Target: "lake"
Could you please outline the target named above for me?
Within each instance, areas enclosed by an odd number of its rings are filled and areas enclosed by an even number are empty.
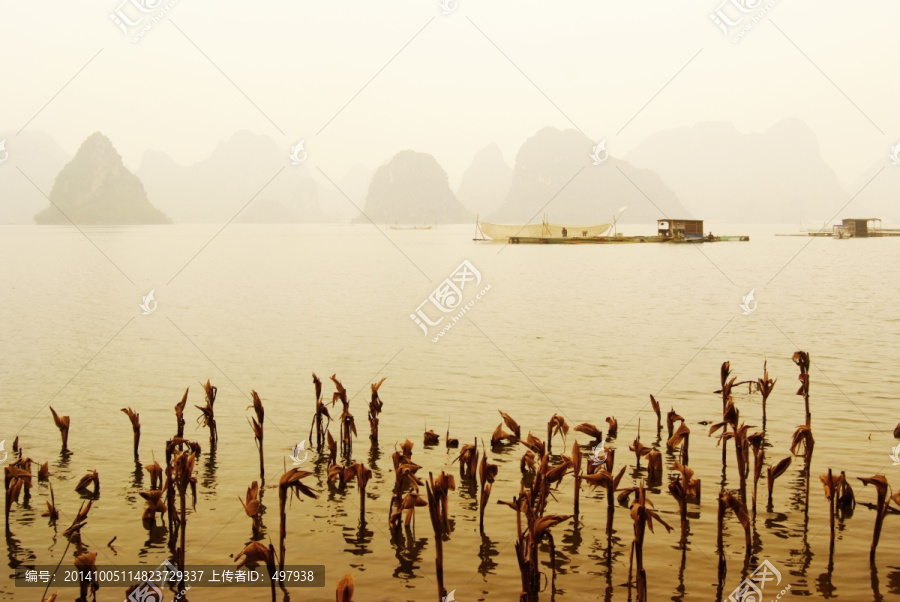
[[[186,562],[190,566],[227,564],[251,539],[251,524],[238,499],[259,475],[258,455],[249,421],[251,389],[258,392],[265,406],[266,487],[277,484],[292,447],[308,437],[315,406],[312,372],[322,377],[326,401],[333,394],[332,373],[346,386],[357,427],[351,458],[372,467],[363,521],[355,482],[342,491],[328,487],[325,455],[312,452],[304,466],[319,499],[294,500],[287,511],[287,565],[324,564],[325,589],[288,588],[294,600],[334,600],[334,586],[346,572],[354,574],[357,600],[436,600],[435,545],[427,508],[418,508],[415,530],[391,537],[387,514],[394,480],[391,453],[408,437],[421,479],[444,470],[457,476],[449,504],[452,532],[444,544],[444,584],[460,600],[517,600],[521,585],[514,547],[516,513],[504,504],[520,491],[522,444],[491,451],[489,437],[506,411],[528,432],[545,439],[547,421],[557,413],[571,426],[617,418],[615,469],[628,465],[621,487],[635,486],[648,477],[627,447],[635,438],[664,453],[662,485],[649,486],[649,498],[674,531],[647,533],[643,552],[650,600],[723,600],[765,559],[781,573],[765,590],[766,600],[790,584],[789,594],[850,600],[900,599],[900,517],[887,515],[874,569],[868,564],[876,494],[857,479],[879,473],[900,484],[900,466],[892,466],[897,407],[900,280],[890,271],[900,263],[900,239],[839,240],[773,236],[797,230],[795,226],[706,224],[717,234],[750,234],[751,241],[696,245],[516,245],[472,242],[473,226],[440,226],[433,230],[379,230],[370,225],[264,225],[120,227],[0,227],[0,324],[1,436],[10,455],[15,437],[38,465],[48,460],[60,519],[55,530],[42,515],[50,489],[36,481],[29,504],[13,504],[6,540],[8,569],[0,581],[2,599],[39,599],[40,589],[16,588],[9,575],[32,565],[72,565],[64,532],[84,499],[74,485],[87,471],[97,469],[102,485],[82,537],[100,567],[141,564],[153,568],[170,556],[164,528],[147,529],[140,520],[150,476],[134,469],[131,425],[120,407],[141,413],[140,462],[162,461],[175,425],[173,407],[189,386],[186,436],[200,443],[196,511],[188,514]],[[792,432],[805,420],[792,353],[800,349],[810,352],[812,429],[815,439],[807,508],[802,457],[775,482],[773,508],[767,512],[763,469],[751,558],[745,562],[743,528],[729,512],[724,537],[727,571],[720,585],[716,545],[718,493],[738,488],[734,446],[729,443],[725,470],[717,436],[707,437],[708,424],[721,421],[719,366],[727,359],[739,382],[761,378],[764,360],[777,383],[767,405],[766,464],[788,457]],[[557,567],[555,598],[546,589],[540,600],[627,600],[632,523],[627,506],[616,505],[612,537],[607,537],[605,491],[584,485],[578,518],[553,527]],[[691,430],[690,465],[702,482],[701,503],[688,505],[690,534],[684,553],[679,544],[679,508],[666,488],[677,454],[667,451],[648,402],[650,394],[682,415]],[[448,425],[452,438],[488,445],[488,458],[500,468],[479,535],[477,489],[460,482],[456,453],[442,444]],[[854,513],[839,523],[834,555],[830,563],[828,504],[818,477],[829,469],[846,472],[859,501]],[[472,268],[461,292],[468,311],[434,343],[433,338],[451,319],[426,299],[437,289],[445,305],[454,306],[453,289],[441,285],[466,260]],[[207,378],[219,389],[215,407],[220,440],[211,454],[208,431],[196,424]],[[190,600],[268,600],[269,588],[197,589],[189,593]],[[379,447],[371,448],[366,413],[370,384],[384,378]],[[263,542],[278,545],[278,491],[263,488]],[[743,385],[734,392],[742,421],[761,429],[761,397]],[[573,480],[570,473],[555,492],[547,513],[573,514]],[[553,440],[554,463],[578,441],[589,456],[591,437],[572,431]],[[64,455],[48,405],[71,418],[70,453]],[[448,317],[425,333],[411,318],[421,305],[427,318]],[[98,600],[122,600],[125,588],[103,587]],[[423,448],[423,432],[433,428],[442,438],[439,446]],[[752,289],[757,306],[745,316],[740,302]],[[645,225],[619,224],[625,234],[652,233]],[[140,304],[153,289],[155,310],[144,316]],[[75,599],[77,589],[65,588],[59,600]]]

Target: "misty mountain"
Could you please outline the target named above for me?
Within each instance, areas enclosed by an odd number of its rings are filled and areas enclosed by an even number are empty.
[[[548,126],[524,142],[517,155],[511,187],[501,207],[485,221],[514,224],[540,221],[543,213],[549,214],[549,221],[557,223],[599,224],[609,222],[620,207],[627,205],[628,209],[620,221],[655,224],[655,220],[665,217],[676,218],[694,218],[694,213],[687,210],[657,174],[647,169],[639,169],[622,160],[610,157],[599,165],[595,165],[589,156],[595,143],[575,130],[560,130]]]
[[[310,170],[304,165],[292,165],[288,157],[289,148],[280,148],[271,137],[240,130],[226,141],[220,141],[208,158],[188,166],[180,165],[164,152],[148,151],[144,154],[138,174],[145,183],[148,193],[173,220],[180,223],[224,223],[231,219],[254,198],[245,211],[251,212],[245,219],[251,221],[285,219],[291,222],[326,221],[314,200],[308,198],[310,186],[303,181],[311,178]]]
[[[818,224],[834,215],[850,198],[841,185],[835,173],[821,157],[818,140],[812,130],[800,120],[788,119],[774,125],[762,134],[743,134],[728,122],[710,122],[663,131],[650,136],[626,156],[631,163],[656,171],[699,218],[729,222]]]
[[[343,176],[335,180],[333,184],[326,179],[317,179],[319,205],[325,213],[340,222],[348,222],[360,214],[356,207],[363,207],[373,174],[369,169],[362,165],[357,164],[350,167]],[[329,177],[334,177],[329,172]]]
[[[506,197],[512,182],[513,170],[504,160],[500,148],[495,144],[490,144],[477,152],[471,164],[463,174],[457,194],[460,201],[470,210],[479,215],[489,214],[498,209]]]
[[[323,223],[329,221],[320,208],[317,199],[317,182],[309,177],[300,180],[292,196],[284,200],[280,200],[267,196],[262,195],[256,199],[234,220],[241,223]]]
[[[108,138],[96,131],[84,141],[72,160],[64,166],[57,176],[49,197],[52,203],[34,216],[35,222],[39,224],[68,224],[70,220],[76,224],[104,225],[109,224],[153,224],[170,223],[169,219],[150,203],[141,181],[124,166],[121,158]]]
[[[369,219],[376,223],[401,223],[405,224],[436,223],[465,223],[473,218],[458,200],[450,188],[447,174],[432,155],[404,149],[375,172],[370,185],[364,210]],[[353,220],[359,224],[369,221],[361,214]]]
[[[48,204],[44,195],[49,195],[57,174],[71,158],[54,139],[44,132],[27,130],[17,135],[14,131],[0,132],[0,141],[5,140],[5,151],[0,151],[0,193],[0,224],[33,224],[35,214]]]

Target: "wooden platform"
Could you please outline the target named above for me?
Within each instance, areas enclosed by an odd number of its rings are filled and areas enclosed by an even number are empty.
[[[659,236],[618,236],[616,237],[568,237],[562,238],[556,237],[552,238],[532,237],[509,237],[508,244],[629,244],[652,243],[690,244],[697,244],[714,242],[749,241],[749,236],[722,236],[695,238],[678,238]]]

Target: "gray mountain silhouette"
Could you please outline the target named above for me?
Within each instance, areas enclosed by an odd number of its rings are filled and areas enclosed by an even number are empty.
[[[289,146],[280,147],[270,136],[240,130],[227,140],[220,141],[208,158],[188,166],[181,165],[162,151],[146,151],[138,174],[144,181],[149,194],[159,203],[160,207],[178,223],[224,223],[233,218],[240,222],[317,222],[330,221],[320,209],[316,195],[322,184],[310,186],[309,181],[316,176],[306,165],[291,166],[288,156]]]
[[[35,222],[39,224],[68,224],[70,220],[76,224],[153,224],[170,223],[169,219],[150,203],[141,181],[123,165],[122,159],[106,136],[96,131],[84,141],[74,157],[59,173],[50,194],[52,204],[35,215]]]
[[[364,210],[369,219],[377,223],[421,224],[426,223],[462,223],[470,221],[473,217],[456,198],[449,186],[447,174],[432,155],[405,149],[396,155],[388,163],[377,170],[371,181]],[[359,223],[368,221],[365,216],[361,215],[353,220]]]
[[[621,206],[629,206],[621,221],[629,222],[652,223],[663,217],[684,218],[693,216],[657,174],[649,170],[637,168],[627,162],[611,156],[600,165],[594,165],[589,156],[595,143],[575,130],[562,130],[547,126],[524,143],[517,154],[512,184],[504,203],[484,221],[500,223],[532,223],[540,221],[543,213],[548,213],[551,222],[593,224],[609,222]]]
[[[656,171],[699,217],[730,222],[769,223],[801,223],[818,226],[837,212],[850,199],[834,172],[821,157],[817,137],[804,122],[789,118],[774,125],[762,134],[743,134],[728,122],[708,122],[659,132],[647,138],[626,157],[631,163]]]
[[[498,209],[508,194],[512,181],[513,170],[504,160],[500,148],[495,144],[490,144],[476,153],[471,164],[463,174],[457,194],[460,201],[471,211],[479,215],[487,215]]]

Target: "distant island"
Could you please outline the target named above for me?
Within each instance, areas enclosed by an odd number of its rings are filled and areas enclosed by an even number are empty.
[[[425,223],[464,223],[474,219],[450,189],[447,174],[432,155],[405,149],[395,155],[389,163],[379,168],[375,173],[370,184],[363,214],[353,220],[357,223],[364,223],[370,219],[376,223],[420,224]]]
[[[74,223],[80,225],[134,225],[171,223],[170,219],[151,204],[140,180],[124,166],[122,159],[108,138],[96,131],[84,141],[72,160],[64,166],[57,176],[49,197],[52,203],[34,216],[35,223],[44,225]]]

